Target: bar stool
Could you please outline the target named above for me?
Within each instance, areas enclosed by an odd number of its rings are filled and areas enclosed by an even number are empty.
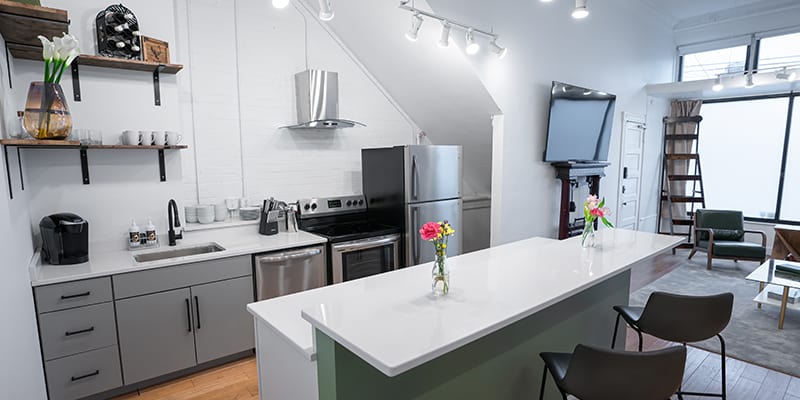
[[[545,365],[539,399],[543,400],[548,370],[552,376],[564,400],[569,394],[583,400],[664,400],[670,398],[680,387],[683,375],[686,356],[686,349],[682,345],[651,352],[627,352],[602,349],[578,344],[572,353],[540,353]]]
[[[724,330],[730,321],[733,307],[734,294],[730,293],[725,293],[709,296],[688,296],[653,291],[644,307],[622,306],[614,306],[613,309],[618,313],[611,348],[614,349],[621,316],[629,326],[637,332],[639,339],[638,350],[642,352],[642,334],[646,333],[664,340],[683,344],[707,340],[715,336],[719,339],[721,346],[721,366],[722,394],[686,392],[679,391],[678,395],[688,395],[726,398],[726,359],[725,342],[720,333]]]

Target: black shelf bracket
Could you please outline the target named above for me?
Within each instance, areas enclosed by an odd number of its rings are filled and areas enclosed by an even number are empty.
[[[89,175],[88,162],[87,148],[82,146],[80,149],[80,156],[81,162],[82,176],[83,184],[87,185],[90,184],[90,179]]]
[[[154,70],[153,74],[154,96],[154,100],[155,106],[161,106],[160,82],[160,72],[165,68],[165,64],[161,64]]]
[[[23,174],[22,169],[22,165],[20,148],[18,147],[16,148],[17,154],[18,168],[21,187],[21,190],[24,191],[25,189]]]
[[[5,46],[5,51],[7,66],[7,72],[9,84],[9,89],[13,89],[12,75],[11,70],[10,58],[8,46],[8,44],[6,41]]]
[[[13,201],[13,191],[11,178],[11,174],[10,170],[8,157],[7,146],[3,146],[4,156],[5,166],[7,178],[9,196]]]
[[[79,64],[76,58],[71,64],[72,81],[73,85],[73,91],[74,101],[79,102],[81,101],[81,92],[79,74]]]
[[[160,176],[160,181],[162,182],[166,182],[166,170],[165,165],[164,150],[159,148],[158,153],[159,166]]]

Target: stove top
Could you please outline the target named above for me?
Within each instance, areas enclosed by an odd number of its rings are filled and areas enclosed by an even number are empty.
[[[400,233],[400,229],[395,227],[376,223],[369,220],[363,196],[342,196],[338,197],[305,199],[298,202],[300,215],[299,224],[300,229],[326,238],[333,242],[341,242]]]

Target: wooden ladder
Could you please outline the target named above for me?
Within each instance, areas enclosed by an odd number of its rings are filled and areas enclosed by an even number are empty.
[[[695,209],[706,207],[699,151],[699,136],[701,116],[693,117],[667,117],[663,118],[664,132],[663,158],[661,178],[661,193],[658,222],[658,233],[671,235],[686,236],[686,242],[680,244],[677,248],[693,248],[692,228]],[[677,141],[694,141],[694,146],[689,146],[690,151],[686,153],[673,153],[671,144]],[[672,188],[675,182],[683,182],[687,184],[691,181],[691,190],[686,190],[682,193],[674,193]],[[672,174],[669,168],[677,163],[687,163],[686,174]],[[673,215],[673,204],[685,204],[689,205],[685,215]],[[673,127],[682,125],[690,126],[696,129],[685,129],[694,133],[670,134]],[[662,223],[662,215],[664,207],[667,207],[668,213],[667,223]],[[675,226],[687,226],[687,232],[676,232]]]

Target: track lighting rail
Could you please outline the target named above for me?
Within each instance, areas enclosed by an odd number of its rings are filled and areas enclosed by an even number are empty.
[[[402,0],[398,8],[409,11],[415,14],[421,15],[429,18],[438,20],[443,23],[447,23],[451,26],[458,27],[466,31],[471,31],[475,34],[480,34],[492,39],[497,39],[500,35],[489,31],[482,30],[466,24],[447,18],[440,16],[436,14],[419,9],[410,5],[410,0]]]

